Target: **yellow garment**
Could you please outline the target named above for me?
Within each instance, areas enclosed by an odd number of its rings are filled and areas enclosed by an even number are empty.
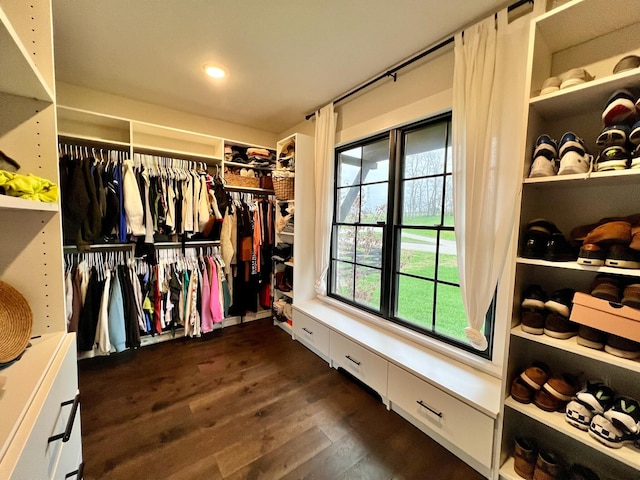
[[[26,175],[0,170],[0,188],[6,195],[45,202],[52,203],[57,202],[58,198],[58,189],[57,185],[45,179],[30,174]]]

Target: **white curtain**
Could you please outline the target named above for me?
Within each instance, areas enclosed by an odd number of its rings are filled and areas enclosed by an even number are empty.
[[[332,212],[335,134],[336,126],[336,116],[332,102],[315,113],[315,196],[316,204],[315,227],[315,292],[320,295],[326,295],[327,289],[326,279],[329,262],[329,249],[331,232]]]
[[[516,201],[521,181],[520,175],[523,158],[523,136],[527,53],[530,16],[526,15],[508,24],[506,9],[498,13],[497,20],[492,16],[455,36],[455,63],[453,93],[452,131],[454,216],[459,277],[468,323],[464,333],[475,348],[482,351],[487,350],[487,341],[481,330],[505,262],[514,224]]]

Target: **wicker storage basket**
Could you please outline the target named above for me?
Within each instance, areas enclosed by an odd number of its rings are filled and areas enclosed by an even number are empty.
[[[265,176],[260,177],[260,188],[266,189],[269,190],[273,190],[274,186],[273,181],[271,175],[263,175]]]
[[[260,188],[260,178],[242,176],[225,171],[224,178],[227,184],[231,186],[235,186],[253,188]]]
[[[276,199],[281,200],[293,200],[295,192],[294,183],[294,177],[283,177],[273,176],[273,188],[275,193]]]

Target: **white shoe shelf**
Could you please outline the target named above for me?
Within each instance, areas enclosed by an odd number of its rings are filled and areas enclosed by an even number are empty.
[[[640,68],[613,74],[614,65],[626,55],[640,55],[640,11],[636,0],[574,0],[533,19],[528,60],[527,110],[519,217],[516,222],[515,251],[520,250],[527,222],[537,218],[546,218],[552,221],[567,238],[573,228],[597,222],[601,218],[640,213],[640,205],[635,199],[640,198],[640,170],[632,170],[534,178],[528,178],[535,142],[539,135],[546,134],[559,140],[565,132],[573,132],[584,140],[587,151],[595,157],[600,153],[595,141],[603,127],[601,115],[609,96],[619,88],[640,87]],[[519,479],[513,468],[514,439],[518,436],[532,437],[541,448],[556,450],[568,465],[578,463],[593,469],[601,480],[619,478],[640,478],[640,451],[628,446],[618,449],[608,447],[566,422],[563,413],[546,413],[532,404],[524,405],[510,398],[511,381],[534,360],[544,361],[557,373],[566,372],[578,375],[583,382],[589,379],[604,379],[617,393],[640,399],[640,361],[624,359],[579,345],[575,339],[559,340],[543,335],[531,335],[519,329],[522,292],[531,284],[539,284],[548,293],[567,287],[588,293],[593,278],[601,272],[630,277],[640,277],[640,270],[582,266],[575,262],[552,262],[515,256],[513,308],[507,365],[504,382],[505,396],[501,442],[499,479]],[[556,76],[574,68],[584,68],[595,78],[591,81],[546,95],[540,95],[541,84],[550,76]]]

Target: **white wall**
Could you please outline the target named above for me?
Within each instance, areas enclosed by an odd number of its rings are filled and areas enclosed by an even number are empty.
[[[99,113],[181,129],[193,132],[201,133],[249,144],[275,148],[277,136],[272,133],[175,110],[157,105],[93,90],[57,81],[56,88],[57,103],[62,106],[73,107]]]

